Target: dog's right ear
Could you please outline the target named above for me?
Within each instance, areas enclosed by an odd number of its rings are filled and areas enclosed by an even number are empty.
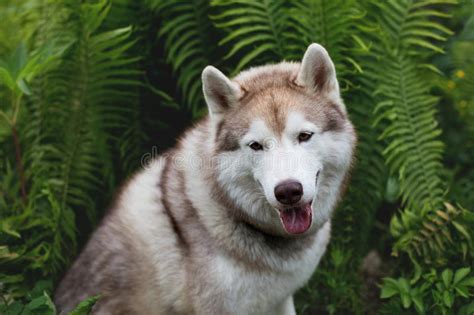
[[[213,66],[207,66],[202,73],[202,80],[204,96],[208,107],[211,118],[219,117],[221,115],[228,109],[236,103],[242,93],[239,85],[226,77],[223,73]]]
[[[297,77],[297,83],[312,90],[327,93],[334,93],[339,97],[339,88],[337,80],[335,67],[328,53],[324,47],[313,42],[307,49],[302,60],[300,70]]]

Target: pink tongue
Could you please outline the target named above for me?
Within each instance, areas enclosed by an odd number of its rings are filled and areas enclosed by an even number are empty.
[[[298,207],[284,210],[280,211],[280,217],[284,227],[286,231],[290,234],[299,234],[303,233],[309,229],[311,225],[312,217],[311,205],[309,203],[303,207]]]

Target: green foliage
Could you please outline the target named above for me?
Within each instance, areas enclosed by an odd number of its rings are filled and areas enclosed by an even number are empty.
[[[52,290],[53,285],[51,281],[41,280],[36,283],[34,287],[23,299],[23,301],[18,300],[8,304],[0,304],[0,313],[7,315],[54,315],[58,314],[52,300],[48,293]],[[100,298],[100,296],[94,296],[80,302],[68,315],[86,315],[90,313],[92,308]]]
[[[472,259],[472,246],[473,230],[466,230],[466,226],[470,226],[473,221],[473,214],[464,209],[456,209],[451,204],[446,204],[445,209],[436,211],[432,213],[429,208],[425,208],[423,212],[419,215],[413,211],[407,209],[402,213],[400,217],[394,217],[391,222],[391,234],[398,239],[393,248],[393,254],[398,257],[399,251],[404,251],[408,253],[411,258],[420,257],[427,265],[445,265],[448,258],[454,256]]]
[[[130,38],[131,27],[109,30],[99,30],[111,7],[107,2],[87,3],[70,1],[59,4],[40,6],[31,9],[52,10],[57,16],[48,30],[53,41],[39,37],[30,45],[41,44],[29,54],[27,46],[22,42],[7,60],[2,63],[4,85],[10,92],[3,98],[11,103],[11,107],[2,107],[0,112],[7,123],[6,133],[1,145],[10,146],[9,140],[13,136],[15,153],[14,159],[7,162],[2,178],[2,191],[7,192],[0,195],[2,223],[0,231],[1,249],[0,264],[5,275],[9,281],[2,294],[7,302],[28,292],[29,282],[37,277],[55,277],[75,251],[77,242],[76,219],[95,221],[97,207],[102,201],[93,195],[100,191],[106,191],[115,185],[113,165],[106,163],[127,140],[130,128],[128,118],[133,116],[133,108],[128,106],[137,96],[133,89],[140,84],[138,78],[140,74],[136,65],[139,58],[125,54],[134,44],[136,40]],[[53,13],[43,13],[46,17]],[[17,172],[12,166],[17,165]]]
[[[299,60],[310,42],[318,42],[326,47],[335,63],[345,104],[358,132],[358,147],[350,184],[333,220],[333,238],[316,274],[296,298],[298,310],[306,313],[472,314],[474,309],[472,275],[474,216],[472,211],[474,182],[472,158],[474,154],[474,27],[473,4],[467,0],[457,4],[452,0],[348,0],[271,0],[249,1],[198,0],[188,1],[162,0],[93,0],[3,0],[0,5],[0,312],[8,314],[55,314],[50,296],[54,282],[87,237],[122,180],[139,167],[142,155],[151,145],[172,143],[180,125],[185,125],[188,117],[200,118],[206,111],[201,91],[200,71],[209,63],[234,74],[247,67],[284,60]],[[373,267],[371,279],[382,288],[382,301],[367,295],[368,280],[361,270],[371,249],[381,253],[382,267]],[[79,305],[74,314],[86,314],[98,299],[94,296]],[[162,131],[171,120],[173,133],[167,135]]]
[[[219,45],[231,45],[231,47],[224,57],[224,60],[239,55],[238,63],[233,69],[233,73],[237,73],[251,63],[264,63],[272,61],[277,61],[285,58],[285,44],[282,36],[284,29],[286,15],[283,14],[283,9],[284,1],[277,0],[267,1],[260,1],[244,0],[235,2],[215,0],[210,3],[221,11],[213,17],[216,27],[225,31],[226,35],[223,39],[219,41]]]
[[[374,43],[375,58],[384,61],[380,66],[381,70],[373,74],[373,79],[378,82],[376,93],[379,101],[374,110],[376,124],[383,122],[387,123],[379,139],[389,142],[383,152],[390,170],[398,176],[402,201],[409,208],[420,208],[423,204],[436,209],[442,202],[444,189],[440,175],[443,145],[438,139],[440,131],[434,118],[436,99],[430,95],[429,86],[420,81],[420,67],[432,69],[433,65],[423,63],[426,54],[421,48],[440,52],[440,48],[430,43],[427,39],[445,40],[445,35],[452,33],[439,23],[429,20],[446,14],[435,10],[430,5],[440,3],[440,1],[413,2],[409,1],[390,1],[388,2],[374,2],[378,9],[377,20],[380,31],[375,33],[378,39]]]
[[[359,275],[351,271],[355,268],[358,260],[353,256],[356,254],[353,250],[349,250],[347,244],[338,240],[339,245],[331,245],[321,266],[316,272],[309,284],[300,291],[296,296],[297,314],[309,314],[325,312],[332,314],[337,314],[344,310],[357,314],[362,314],[364,309],[359,295],[360,287],[360,282]],[[314,301],[318,301],[317,305]]]
[[[51,291],[52,287],[51,281],[42,280],[37,282],[34,288],[28,293],[23,302],[15,301],[8,305],[4,304],[0,306],[0,313],[7,315],[27,315],[31,314],[40,315],[47,315],[56,314],[56,309],[50,297],[47,292]]]
[[[359,44],[363,45],[363,41],[359,38],[357,33],[352,32],[358,25],[363,14],[362,9],[355,1],[349,1],[339,0],[335,1],[321,0],[301,0],[292,2],[292,5],[288,12],[288,28],[285,29],[284,36],[287,41],[286,48],[291,59],[298,60],[304,52],[304,49],[307,43],[318,42],[331,52],[331,57],[335,63],[337,69],[338,75],[342,77],[341,83],[351,84],[351,81],[345,81],[346,72],[355,70],[362,72],[360,65],[354,58],[354,52],[351,53],[351,48]]]
[[[420,280],[409,280],[403,277],[398,279],[388,278],[384,278],[384,285],[381,294],[382,299],[391,298],[399,300],[404,309],[414,309],[417,314],[451,314],[453,309],[459,309],[461,314],[467,314],[468,308],[472,309],[472,303],[468,302],[474,295],[474,273],[471,272],[471,268],[462,268],[454,270],[448,268],[439,273],[435,269],[431,269],[429,273],[423,275]]]
[[[160,16],[163,20],[163,25],[158,35],[164,39],[164,44],[166,52],[166,61],[171,65],[174,72],[177,72],[178,76],[177,83],[184,97],[185,102],[191,110],[194,116],[199,116],[199,110],[203,100],[201,91],[200,78],[202,70],[206,65],[213,63],[216,56],[212,38],[213,32],[212,24],[209,18],[209,5],[208,1],[199,0],[187,1],[180,1],[169,0],[165,1],[159,1],[156,5]]]
[[[75,309],[70,312],[69,315],[85,315],[89,314],[92,308],[99,299],[100,299],[100,295],[92,297],[86,299],[86,300],[80,302],[75,308]]]

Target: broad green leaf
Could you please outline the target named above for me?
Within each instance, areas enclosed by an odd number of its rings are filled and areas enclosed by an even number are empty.
[[[2,83],[6,85],[9,90],[13,91],[15,87],[15,83],[14,78],[13,78],[11,73],[6,69],[2,67],[0,67],[0,84]]]
[[[450,287],[451,283],[453,279],[453,271],[450,269],[446,269],[442,272],[441,276],[443,281],[443,283],[446,288]]]
[[[453,283],[455,285],[461,281],[463,279],[469,274],[471,270],[470,267],[467,267],[459,269],[455,272]]]
[[[100,299],[100,295],[96,295],[96,296],[91,297],[81,302],[75,307],[73,311],[72,311],[67,315],[88,315],[97,301]]]
[[[453,305],[454,301],[454,298],[452,294],[448,291],[444,291],[443,294],[443,301],[445,305],[449,308]]]
[[[469,293],[469,289],[467,287],[463,286],[456,286],[455,289],[456,292],[458,292],[458,294],[465,298],[469,298],[470,294]]]
[[[411,290],[411,288],[408,280],[404,278],[402,278],[398,281],[401,292],[405,293],[409,293]]]
[[[380,298],[384,299],[385,298],[389,298],[399,293],[399,290],[395,287],[386,283],[382,288]]]
[[[404,308],[409,308],[411,306],[412,302],[411,296],[407,293],[403,293],[403,291],[400,296],[401,298],[402,304]]]
[[[413,301],[414,304],[416,308],[419,313],[423,313],[424,311],[424,306],[423,301],[421,297],[422,296],[417,295],[412,297]]]
[[[25,81],[23,79],[19,79],[17,82],[17,85],[22,92],[27,95],[31,95],[32,93]]]
[[[466,278],[460,281],[459,284],[463,285],[464,286],[474,287],[474,277],[468,277],[470,278]]]
[[[21,70],[27,62],[28,56],[28,54],[26,46],[24,42],[21,42],[16,49],[13,54],[10,61],[10,66],[13,79],[17,79],[19,74]]]

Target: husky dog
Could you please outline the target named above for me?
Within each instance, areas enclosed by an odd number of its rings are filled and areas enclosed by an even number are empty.
[[[317,44],[310,44],[301,63],[285,62],[253,68],[230,79],[210,65],[202,73],[203,91],[210,115],[184,134],[177,146],[152,162],[128,182],[79,257],[60,283],[55,295],[55,303],[62,314],[67,313],[80,301],[94,295],[101,294],[92,314],[295,314],[292,294],[309,280],[326,249],[330,236],[331,214],[342,193],[353,158],[356,136],[341,98],[334,65],[325,49]]]

